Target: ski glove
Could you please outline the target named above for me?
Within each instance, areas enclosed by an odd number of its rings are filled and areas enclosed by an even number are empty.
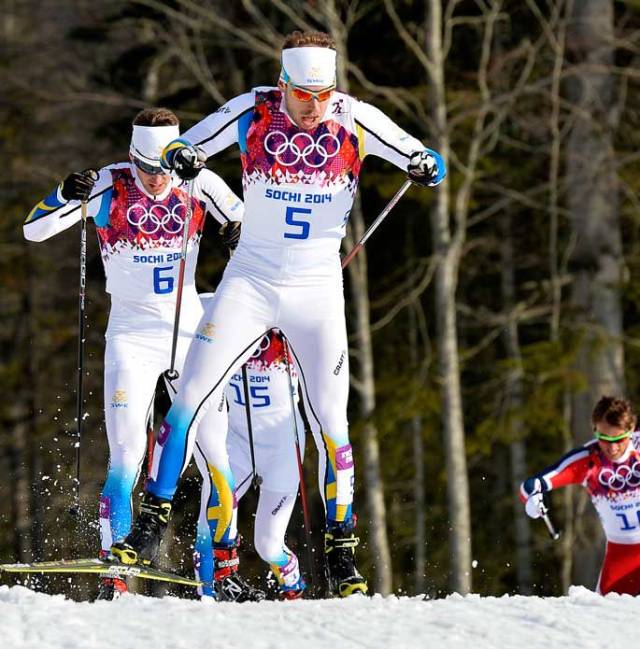
[[[238,244],[241,233],[241,222],[237,221],[231,221],[222,225],[218,232],[221,235],[223,243],[229,251],[230,254],[234,252]]]
[[[446,175],[446,165],[443,158],[436,152],[430,149],[411,153],[407,170],[409,179],[413,182],[419,185],[432,187],[440,184]]]
[[[528,516],[534,519],[540,518],[544,512],[545,508],[541,483],[539,479],[535,479],[534,484],[534,491],[529,496],[525,504],[525,509]]]
[[[197,147],[192,145],[185,140],[177,139],[172,142],[163,150],[161,158],[161,163],[163,167],[171,169],[183,180],[193,180],[205,166],[206,156],[202,150]]]
[[[73,172],[66,177],[61,184],[60,188],[60,192],[63,198],[67,201],[76,200],[83,201],[87,201],[98,177],[97,172],[91,168],[80,172]]]

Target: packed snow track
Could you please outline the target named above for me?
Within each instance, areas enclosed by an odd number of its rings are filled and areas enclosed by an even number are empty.
[[[547,598],[514,596],[490,597],[452,595],[446,599],[425,601],[421,598],[353,597],[347,600],[207,604],[202,602],[172,598],[156,599],[129,594],[114,602],[78,603],[64,598],[36,593],[19,586],[0,586],[0,635],[3,647],[37,649],[114,649],[153,647],[157,649],[194,649],[198,647],[218,647],[226,649],[326,648],[458,648],[462,649],[545,648],[581,649],[634,646],[637,640],[637,623],[640,601],[629,596],[612,595],[601,597],[583,588],[573,587],[567,597]]]

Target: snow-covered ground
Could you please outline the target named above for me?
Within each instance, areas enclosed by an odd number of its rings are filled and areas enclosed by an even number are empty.
[[[334,600],[235,604],[209,604],[172,598],[157,599],[128,595],[115,602],[77,603],[66,599],[32,592],[22,587],[0,586],[0,640],[2,648],[126,649],[130,648],[169,649],[283,649],[294,647],[299,649],[404,648],[462,648],[466,649],[505,648],[530,649],[628,647],[637,646],[640,598],[612,595],[603,598],[583,588],[572,588],[568,596],[559,598],[452,596],[442,600],[424,601],[419,598],[353,598],[343,601]]]

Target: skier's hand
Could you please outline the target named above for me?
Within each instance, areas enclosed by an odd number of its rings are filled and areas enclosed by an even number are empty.
[[[218,232],[221,235],[223,243],[229,251],[230,254],[234,252],[238,244],[241,233],[241,222],[237,221],[231,221],[222,225]]]
[[[446,175],[446,165],[441,155],[432,150],[426,149],[411,154],[407,170],[408,178],[415,183],[424,186],[435,186],[441,183]]]
[[[534,484],[534,491],[529,496],[525,504],[525,509],[528,516],[534,519],[540,518],[544,512],[545,508],[541,483],[539,479],[535,479]]]
[[[178,139],[170,143],[164,150],[161,157],[161,163],[163,167],[173,170],[183,180],[193,180],[205,166],[206,156],[202,150],[197,147],[190,144],[185,140]]]
[[[76,200],[83,201],[87,201],[98,177],[98,173],[92,169],[87,169],[80,172],[73,172],[66,177],[61,184],[60,191],[63,198],[67,201]]]

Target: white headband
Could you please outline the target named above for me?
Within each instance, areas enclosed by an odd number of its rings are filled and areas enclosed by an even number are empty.
[[[332,49],[323,47],[298,47],[282,50],[282,64],[281,79],[286,82],[291,81],[294,85],[305,86],[319,86],[326,87],[334,85],[336,81],[336,51]]]
[[[160,166],[160,161],[162,150],[173,140],[179,137],[179,126],[175,125],[161,126],[144,126],[134,125],[132,135],[130,147],[130,154],[152,165]]]

